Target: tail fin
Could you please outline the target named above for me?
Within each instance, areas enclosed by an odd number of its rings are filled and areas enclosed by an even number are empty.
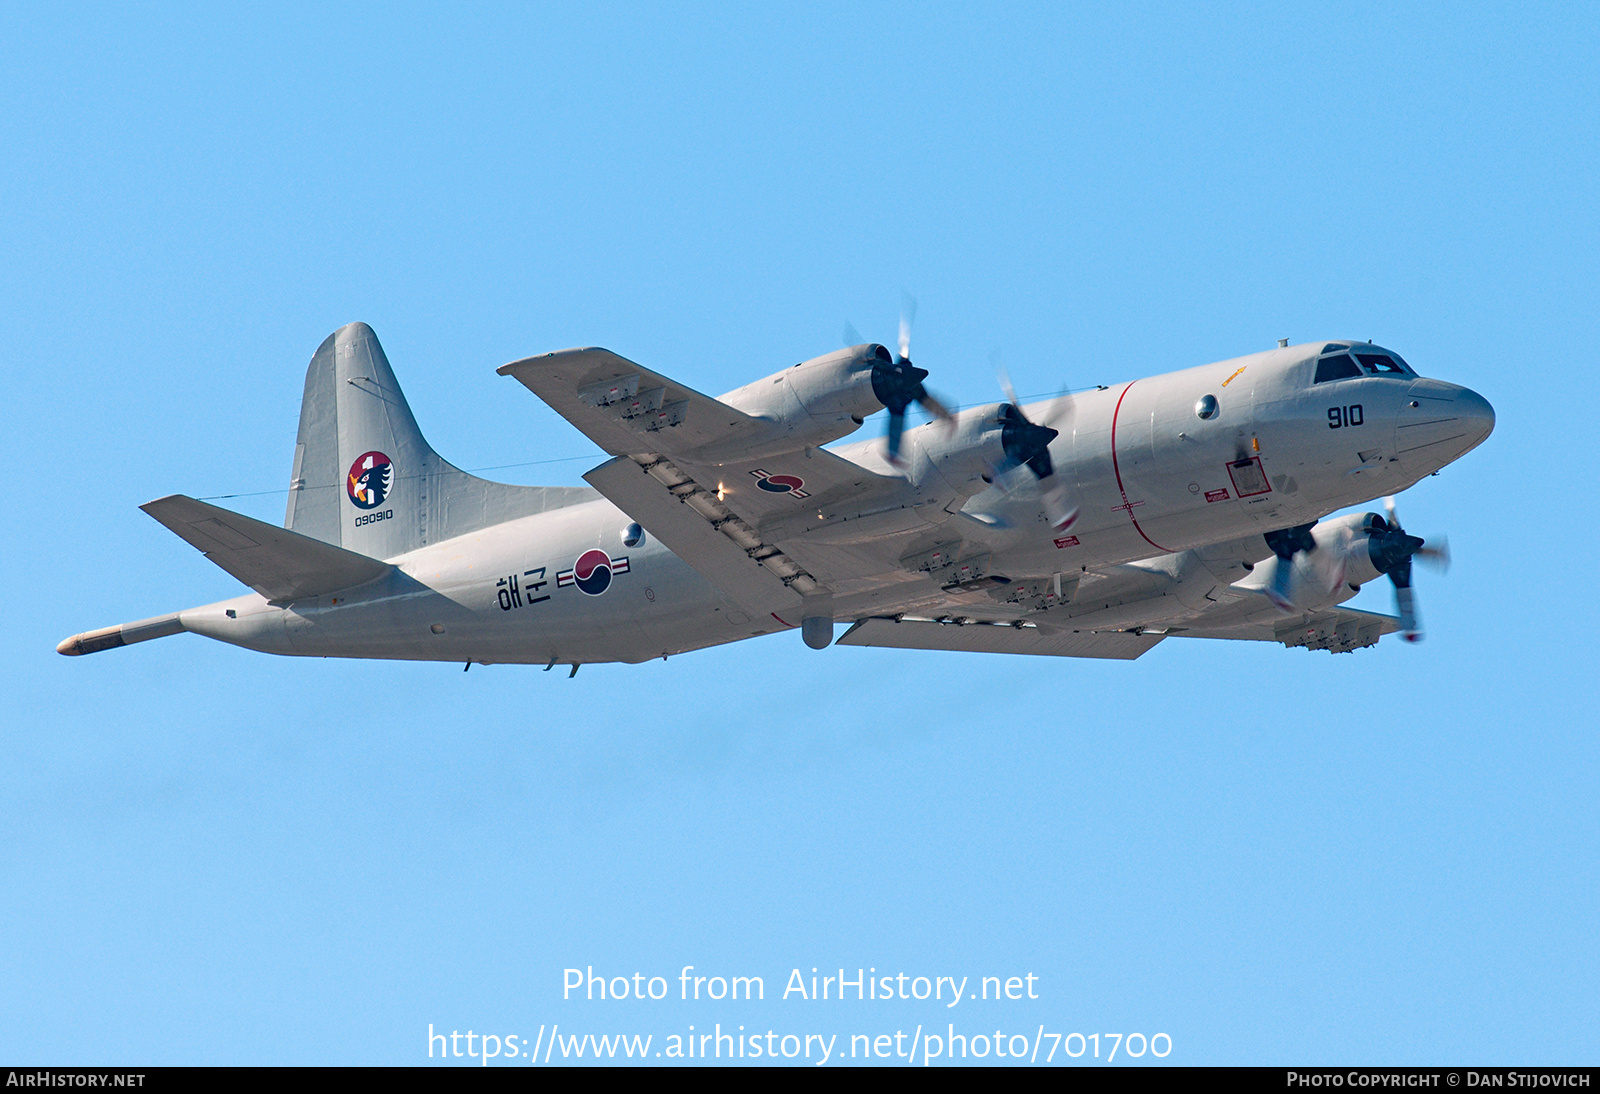
[[[289,530],[377,559],[388,559],[415,549],[502,522],[599,497],[593,489],[528,487],[495,483],[464,473],[438,456],[423,438],[373,330],[359,321],[341,328],[324,341],[311,360],[306,379],[285,524]]]

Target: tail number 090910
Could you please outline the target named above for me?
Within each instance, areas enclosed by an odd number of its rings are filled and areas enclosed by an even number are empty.
[[[1364,413],[1361,403],[1347,406],[1337,406],[1328,408],[1327,412],[1329,428],[1333,429],[1359,426],[1364,424]]]

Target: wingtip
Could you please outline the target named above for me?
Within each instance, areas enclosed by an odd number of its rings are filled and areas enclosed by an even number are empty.
[[[585,346],[547,352],[526,357],[504,364],[496,369],[497,374],[502,376],[511,375],[520,368],[553,359],[582,354],[603,353],[618,356],[603,347],[593,346]]]

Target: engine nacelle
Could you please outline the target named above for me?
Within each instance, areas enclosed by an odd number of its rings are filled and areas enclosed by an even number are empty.
[[[893,359],[887,347],[876,344],[865,344],[829,353],[796,365],[721,396],[719,400],[750,415],[771,421],[779,427],[775,434],[791,445],[797,440],[814,445],[824,444],[852,433],[866,417],[885,406],[874,392],[873,367],[890,364]]]
[[[963,410],[949,426],[939,425],[917,429],[915,437],[915,450],[908,473],[909,478],[919,486],[936,490],[935,476],[962,497],[970,497],[988,488],[992,471],[1006,459],[1002,430],[997,419],[997,406]]]
[[[1345,582],[1359,586],[1388,573],[1391,561],[1385,557],[1386,540],[1393,539],[1394,535],[1383,515],[1370,512],[1340,519],[1350,521],[1350,532],[1345,548],[1347,563]]]
[[[1312,610],[1343,601],[1354,591],[1346,586],[1359,586],[1386,574],[1391,563],[1385,554],[1385,546],[1395,535],[1382,515],[1370,513],[1348,514],[1316,523],[1308,532],[1316,548],[1296,552],[1289,562],[1274,555],[1256,565],[1250,576],[1234,584],[1239,588],[1260,591],[1274,586],[1278,568],[1287,565],[1291,570],[1286,592],[1290,604],[1297,609]]]

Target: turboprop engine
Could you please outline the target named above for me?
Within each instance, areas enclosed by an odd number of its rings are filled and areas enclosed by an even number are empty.
[[[1067,496],[1065,483],[1057,477],[1049,446],[1060,434],[1059,429],[1029,420],[1006,379],[1002,381],[1010,402],[965,412],[947,429],[919,440],[918,458],[909,471],[912,480],[921,486],[936,474],[960,497],[971,497],[992,484],[1009,493],[1023,483],[1035,483],[1043,510],[1054,528],[1062,531],[1074,522],[1079,512]],[[1052,410],[1056,421],[1062,424],[1071,412],[1070,396],[1058,397]]]
[[[907,409],[915,401],[936,417],[949,418],[948,412],[922,385],[929,372],[913,365],[905,354],[894,355],[882,344],[867,343],[840,350],[798,364],[722,396],[721,401],[744,412],[779,424],[783,437],[820,445],[852,433],[868,416],[886,407],[890,412],[888,447],[891,462],[896,458]]]
[[[1391,499],[1386,499],[1387,516],[1371,512],[1348,515],[1268,534],[1265,538],[1274,555],[1235,586],[1261,591],[1286,611],[1311,610],[1344,600],[1340,586],[1354,588],[1386,575],[1394,587],[1403,637],[1410,642],[1420,639],[1421,631],[1411,584],[1411,563],[1416,557],[1441,568],[1448,567],[1448,548],[1442,539],[1430,547],[1424,539],[1406,534],[1399,522]]]

